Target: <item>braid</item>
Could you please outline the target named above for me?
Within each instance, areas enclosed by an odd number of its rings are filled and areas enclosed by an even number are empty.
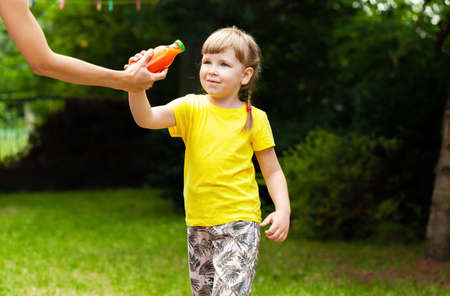
[[[250,84],[247,90],[247,117],[243,130],[246,131],[250,131],[253,125],[252,107],[251,103],[252,89],[251,81]]]

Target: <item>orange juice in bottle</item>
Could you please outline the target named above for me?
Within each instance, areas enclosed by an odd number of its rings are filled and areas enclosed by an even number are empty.
[[[157,73],[162,71],[170,66],[177,55],[185,50],[185,46],[180,40],[176,40],[175,42],[169,45],[162,45],[155,48],[152,56],[147,67],[148,70],[153,73]],[[128,64],[131,64],[138,61],[140,59],[132,61]]]

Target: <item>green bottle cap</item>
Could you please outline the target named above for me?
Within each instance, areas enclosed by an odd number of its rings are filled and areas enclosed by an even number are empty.
[[[177,40],[173,43],[176,43],[180,48],[183,53],[185,51],[185,47],[182,41],[178,40]]]

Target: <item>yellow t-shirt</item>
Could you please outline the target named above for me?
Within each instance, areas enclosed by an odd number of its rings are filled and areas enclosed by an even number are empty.
[[[176,126],[170,127],[169,132],[172,137],[181,137],[185,144],[184,183],[184,191],[186,222],[188,226],[210,226],[219,225],[238,220],[247,220],[261,223],[261,214],[258,188],[255,178],[255,171],[252,161],[253,151],[260,151],[274,146],[274,141],[270,125],[266,113],[252,106],[253,126],[249,132],[242,132],[247,116],[246,106],[236,109],[225,109],[212,104],[205,95],[188,95],[172,101],[169,105],[175,114]]]

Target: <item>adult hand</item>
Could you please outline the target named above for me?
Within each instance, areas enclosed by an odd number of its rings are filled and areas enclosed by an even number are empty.
[[[147,66],[153,54],[153,48],[146,51],[142,51],[129,59],[129,62],[139,60],[133,64],[124,66],[126,72],[130,74],[129,84],[126,91],[132,92],[144,90],[151,88],[154,82],[165,78],[168,70],[167,69],[159,73],[152,73],[148,71]]]

